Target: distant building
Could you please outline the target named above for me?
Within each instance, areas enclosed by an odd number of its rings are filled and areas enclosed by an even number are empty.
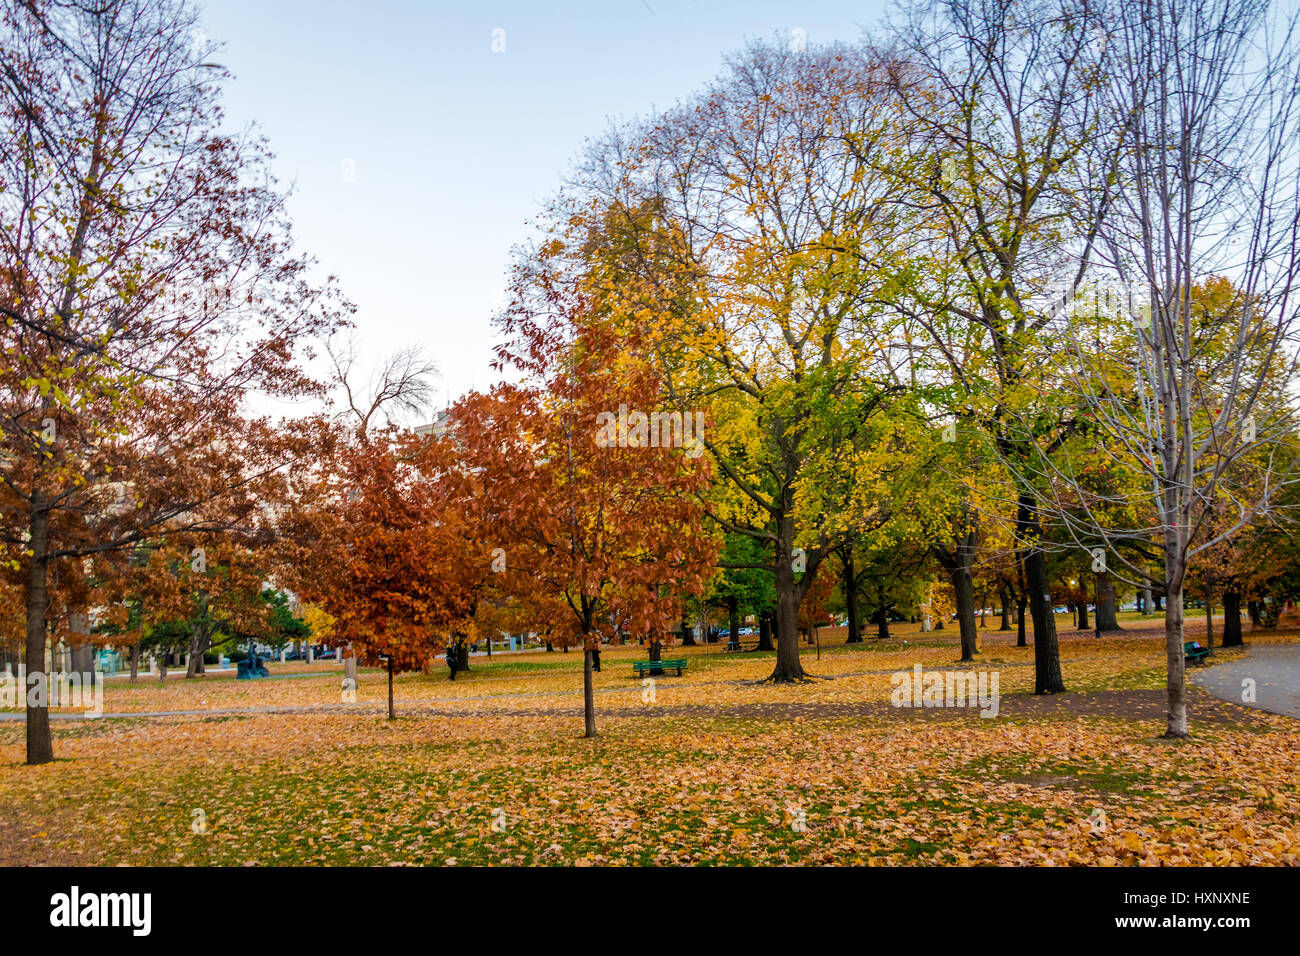
[[[436,413],[432,422],[428,424],[415,427],[415,434],[422,436],[431,436],[435,438],[441,438],[449,430],[451,423],[448,409],[444,408]]]

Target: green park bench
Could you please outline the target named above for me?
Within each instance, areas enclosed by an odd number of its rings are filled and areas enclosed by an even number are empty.
[[[1202,646],[1197,642],[1185,642],[1184,646],[1185,656],[1187,660],[1193,662],[1203,661],[1210,653],[1209,649]]]
[[[634,672],[639,675],[647,671],[675,669],[679,677],[687,665],[686,659],[676,659],[672,660],[646,661],[633,661]]]

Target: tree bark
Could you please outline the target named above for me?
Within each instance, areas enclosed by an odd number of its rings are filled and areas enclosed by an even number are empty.
[[[129,682],[133,684],[137,682],[138,674],[139,644],[135,643],[130,646],[129,651]]]
[[[1242,646],[1242,626],[1240,610],[1240,592],[1234,583],[1223,592],[1223,604],[1225,620],[1223,630],[1222,647],[1233,647]]]
[[[776,683],[793,682],[803,679],[805,674],[801,664],[798,636],[798,618],[799,606],[803,591],[802,582],[795,582],[792,561],[792,549],[778,546],[775,570],[775,588],[777,596],[776,622],[776,635],[777,654],[775,666],[769,680]],[[789,526],[782,538],[786,541],[793,541],[793,521],[786,517],[781,523]],[[803,571],[805,583],[811,576],[811,568]]]
[[[1086,595],[1084,599],[1076,604],[1077,612],[1077,629],[1082,630],[1089,630],[1089,624]]]
[[[970,562],[973,558],[973,550],[959,547],[957,554],[957,564],[949,575],[955,591],[960,634],[961,658],[963,662],[975,660],[978,638],[974,604],[973,589]]]
[[[594,713],[594,696],[592,651],[584,647],[584,738],[594,738],[597,734]]]
[[[202,626],[197,626],[192,630],[189,648],[189,657],[186,675],[186,679],[191,679],[200,674],[204,673],[203,658],[206,649]]]
[[[1181,589],[1168,588],[1166,594],[1165,625],[1167,668],[1167,729],[1164,737],[1179,739],[1189,737],[1186,706],[1183,597]]]
[[[657,639],[653,639],[650,644],[649,653],[649,660],[652,662],[659,662],[662,658],[662,643]],[[651,676],[664,674],[663,668],[650,668],[648,672]]]
[[[856,582],[855,564],[851,550],[843,558],[843,586],[845,594],[848,631],[847,644],[860,643],[863,639],[859,622],[859,612]]]
[[[739,637],[740,619],[738,603],[738,598],[734,595],[728,597],[727,601],[729,632],[729,646],[733,648],[739,647]]]
[[[888,608],[883,607],[878,611],[877,618],[877,640],[888,641],[891,637],[888,624]]]
[[[684,619],[680,624],[682,635],[682,642],[683,646],[695,646],[696,642],[694,636],[694,630]]]
[[[1096,615],[1096,627],[1103,632],[1113,632],[1122,630],[1117,620],[1117,605],[1113,579],[1110,574],[1105,572],[1096,575],[1096,590],[1097,594]]]
[[[759,640],[755,650],[758,651],[769,651],[774,650],[774,646],[772,642],[772,620],[770,611],[764,611],[760,613],[759,632]]]
[[[29,524],[29,547],[30,551],[26,611],[25,661],[26,665],[26,736],[27,764],[34,765],[48,763],[54,760],[48,710],[48,678],[45,661],[48,566],[48,515],[42,493],[33,493]]]
[[[1259,626],[1262,618],[1259,601],[1252,599],[1247,604],[1248,613],[1252,626]]]
[[[1058,642],[1051,602],[1051,594],[1044,553],[1037,543],[1041,537],[1035,501],[1029,496],[1023,493],[1018,502],[1017,527],[1019,538],[1025,542],[1026,553],[1024,559],[1025,573],[1034,633],[1035,694],[1061,693],[1065,690],[1060,667]]]
[[[1010,631],[1012,629],[1011,620],[1012,613],[1009,589],[1005,584],[1001,584],[999,591],[1000,609],[1001,621],[999,629],[1000,632]]]

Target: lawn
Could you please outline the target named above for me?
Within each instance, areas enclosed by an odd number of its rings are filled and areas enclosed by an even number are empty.
[[[0,818],[7,822],[0,863],[284,865],[831,863],[1294,864],[1300,861],[1300,723],[1191,692],[1192,740],[1162,741],[1163,648],[1156,621],[1128,622],[1121,637],[1062,634],[1063,671],[1070,693],[1049,699],[1032,697],[1032,648],[1015,648],[1013,635],[984,632],[980,668],[999,674],[1000,715],[988,720],[972,709],[911,710],[889,706],[892,672],[956,664],[956,630],[927,634],[899,625],[891,642],[843,646],[843,632],[823,631],[821,651],[806,645],[805,667],[826,679],[789,687],[758,683],[772,668],[772,654],[723,654],[718,646],[672,649],[690,660],[687,676],[657,678],[652,691],[631,673],[644,648],[607,648],[595,683],[599,738],[581,739],[581,655],[558,652],[475,657],[471,672],[450,683],[445,669],[396,681],[399,720],[383,720],[385,676],[363,670],[355,704],[342,702],[338,665],[293,666],[294,679],[235,682],[231,677],[107,682],[106,713],[265,708],[252,712],[56,721],[55,764],[25,767],[22,723],[0,721]],[[1250,643],[1300,642],[1297,629],[1248,633]]]

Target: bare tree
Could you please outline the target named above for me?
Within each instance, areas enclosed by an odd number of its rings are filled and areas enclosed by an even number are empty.
[[[1096,559],[1105,570],[1107,558],[1139,586],[1161,585],[1166,595],[1167,737],[1187,737],[1183,594],[1190,561],[1277,506],[1279,495],[1296,480],[1293,454],[1284,447],[1293,425],[1300,239],[1300,90],[1294,18],[1276,23],[1267,0],[1143,0],[1117,5],[1111,15],[1109,109],[1124,122],[1107,215],[1097,224],[1103,272],[1095,286],[1060,317],[1060,386],[1086,423],[1087,455],[1052,460],[1039,456],[1021,466],[1058,491],[1052,511],[1079,545],[1106,549]],[[1081,472],[1102,458],[1137,478],[1099,491]],[[1154,574],[1145,558],[1151,544],[1164,566]]]
[[[435,400],[434,380],[439,373],[436,364],[425,356],[422,346],[414,345],[396,351],[383,360],[364,386],[360,383],[361,375],[358,369],[358,349],[354,338],[332,339],[326,343],[325,350],[331,362],[331,382],[342,397],[343,408],[339,415],[351,423],[359,440],[363,443],[368,442],[369,430],[379,417],[390,423],[398,414],[419,415],[431,408]]]

